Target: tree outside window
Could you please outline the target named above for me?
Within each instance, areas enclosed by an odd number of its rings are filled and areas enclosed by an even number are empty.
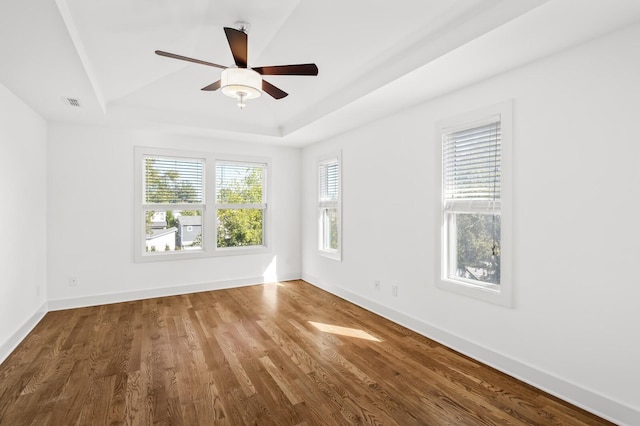
[[[216,165],[216,188],[217,232],[216,245],[220,248],[251,246],[264,246],[264,223],[266,206],[264,185],[266,174],[266,164],[222,161]]]

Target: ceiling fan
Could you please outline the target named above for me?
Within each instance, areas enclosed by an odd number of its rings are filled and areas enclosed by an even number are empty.
[[[202,88],[205,91],[214,91],[221,88],[224,95],[238,99],[238,105],[241,109],[245,107],[245,100],[252,99],[259,97],[263,91],[277,100],[286,97],[287,93],[262,78],[266,75],[298,75],[303,76],[307,75],[314,76],[318,75],[318,68],[315,63],[253,67],[249,67],[247,50],[248,42],[248,29],[249,25],[245,22],[235,22],[239,29],[223,27],[235,62],[236,67],[229,67],[197,59],[158,50],[154,51],[157,55],[219,68],[223,69],[220,80]]]

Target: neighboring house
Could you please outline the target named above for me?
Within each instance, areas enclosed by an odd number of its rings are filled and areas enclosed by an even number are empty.
[[[150,219],[150,227],[153,229],[163,229],[167,227],[166,215],[166,211],[156,211],[158,212],[154,212]]]
[[[145,242],[147,251],[171,251],[175,250],[176,244],[176,236],[177,228],[173,227],[166,229],[152,229],[150,234],[146,235],[146,240]]]
[[[192,245],[196,239],[202,232],[202,216],[180,216],[177,218],[178,228],[178,243],[182,248]]]
[[[154,212],[149,221],[149,233],[147,234],[145,243],[147,252],[155,251],[159,252],[166,251],[174,251],[176,246],[176,238],[177,228],[175,227],[167,228],[166,213],[165,211]]]

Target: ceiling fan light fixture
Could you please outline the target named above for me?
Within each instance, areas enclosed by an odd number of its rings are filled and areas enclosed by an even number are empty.
[[[236,23],[239,29],[224,27],[224,31],[236,66],[229,67],[201,60],[159,50],[154,51],[158,55],[223,69],[220,79],[202,88],[203,91],[216,91],[220,89],[224,95],[234,98],[241,109],[246,106],[245,101],[259,97],[263,91],[276,100],[282,99],[288,96],[287,93],[262,78],[262,76],[285,76],[289,75],[318,76],[318,68],[316,64],[312,63],[284,65],[265,66],[249,68],[247,60],[248,35],[247,35],[249,24],[240,21]]]
[[[262,77],[257,72],[247,68],[227,68],[221,72],[221,91],[227,96],[238,100],[238,107],[243,108],[245,104],[244,101],[260,97],[262,93]]]

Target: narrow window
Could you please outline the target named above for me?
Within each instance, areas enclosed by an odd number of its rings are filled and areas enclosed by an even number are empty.
[[[508,196],[505,204],[505,187],[510,188],[510,173],[505,173],[505,166],[511,158],[507,155],[511,139],[510,108],[503,106],[501,111],[485,111],[445,123],[439,130],[439,156],[441,160],[440,223],[441,236],[440,253],[440,264],[438,281],[441,287],[509,306],[511,290],[510,276],[504,274],[511,269],[505,266],[505,248],[510,247],[510,234],[505,227],[505,220],[510,221]]]
[[[341,180],[340,159],[338,155],[319,161],[318,168],[318,246],[321,254],[337,260],[341,260]]]
[[[225,248],[265,246],[265,225],[267,204],[266,199],[266,164],[258,163],[227,161],[216,161],[216,207],[217,229],[216,247]]]

